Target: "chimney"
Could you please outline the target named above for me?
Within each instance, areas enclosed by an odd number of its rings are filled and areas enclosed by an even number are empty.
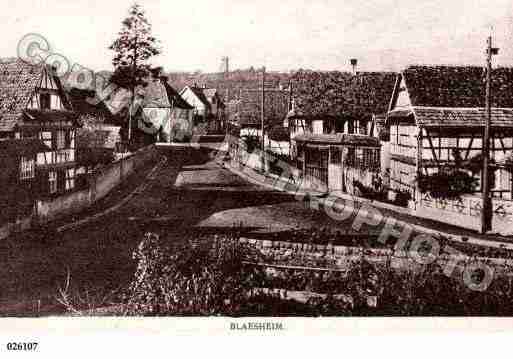
[[[358,74],[357,73],[357,64],[358,60],[356,58],[352,58],[351,60],[350,58],[350,63],[352,67],[353,76],[354,75]]]

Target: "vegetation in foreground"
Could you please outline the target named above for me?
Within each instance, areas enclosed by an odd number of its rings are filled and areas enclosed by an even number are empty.
[[[150,316],[205,316],[212,315],[235,316],[375,316],[379,315],[416,316],[444,315],[451,316],[488,315],[513,315],[513,282],[511,276],[496,278],[485,292],[470,290],[461,280],[461,271],[456,270],[452,277],[447,277],[436,264],[398,270],[389,261],[384,264],[366,262],[363,258],[346,270],[318,271],[290,267],[278,268],[260,264],[271,262],[260,251],[248,244],[240,243],[235,236],[210,236],[185,241],[179,245],[171,247],[164,246],[157,235],[148,233],[139,245],[133,256],[137,263],[137,269],[130,285],[120,297],[121,304],[106,310],[106,314]],[[100,313],[97,309],[81,311],[68,301],[63,303],[76,314],[94,315]]]

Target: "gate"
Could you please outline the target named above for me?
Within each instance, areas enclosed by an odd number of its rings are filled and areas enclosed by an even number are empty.
[[[305,177],[313,179],[320,181],[323,185],[328,186],[328,169],[329,147],[305,147]]]

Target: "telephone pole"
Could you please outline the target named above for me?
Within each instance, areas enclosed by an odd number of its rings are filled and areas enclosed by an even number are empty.
[[[492,48],[492,36],[490,35],[487,40],[486,59],[486,88],[485,99],[486,115],[482,147],[483,159],[482,182],[482,203],[481,226],[481,233],[485,233],[491,229],[492,217],[492,204],[490,196],[489,160],[490,144],[491,111],[491,83],[492,61],[492,55],[497,55],[499,48]]]
[[[265,119],[265,78],[266,70],[265,65],[262,69],[261,98],[261,139],[262,161],[262,170],[265,171],[266,169],[266,164],[265,160],[266,156],[265,151],[265,139],[264,135]]]

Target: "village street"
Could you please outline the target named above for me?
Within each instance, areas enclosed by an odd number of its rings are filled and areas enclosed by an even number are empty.
[[[60,287],[64,288],[68,271],[70,275],[70,293],[89,297],[89,301],[104,304],[109,301],[103,297],[108,293],[126,288],[135,270],[132,254],[146,231],[159,233],[164,240],[179,240],[192,232],[225,233],[232,231],[234,226],[246,231],[261,232],[273,232],[298,228],[306,229],[328,227],[331,231],[344,230],[344,223],[337,223],[322,212],[308,209],[291,195],[266,189],[249,183],[214,162],[205,151],[195,151],[188,154],[168,153],[168,161],[144,183],[144,190],[118,209],[85,224],[53,235],[44,242],[28,235],[11,238],[2,243],[0,247],[4,265],[0,268],[0,315],[39,315],[63,312],[64,308],[56,301]]]

